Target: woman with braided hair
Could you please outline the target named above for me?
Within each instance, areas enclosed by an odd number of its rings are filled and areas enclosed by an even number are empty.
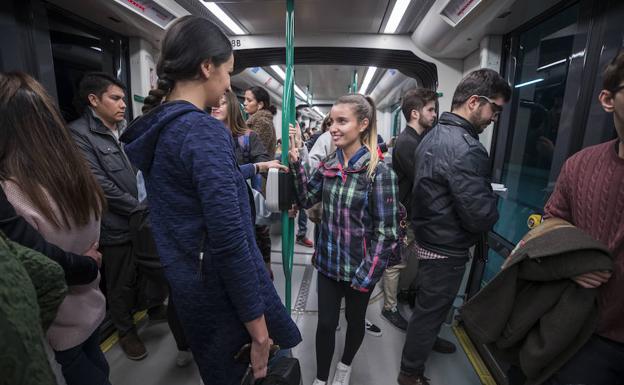
[[[231,132],[222,123],[205,112],[210,107],[217,106],[221,97],[230,85],[230,73],[233,69],[233,57],[230,42],[220,29],[208,20],[197,16],[185,16],[171,23],[162,42],[161,56],[157,65],[158,86],[145,100],[144,115],[133,123],[122,137],[128,157],[144,174],[154,236],[182,325],[205,384],[238,384],[248,365],[235,362],[234,357],[243,344],[251,343],[251,363],[255,379],[266,376],[269,350],[272,340],[283,348],[291,348],[301,341],[300,333],[282,305],[270,279],[255,241],[253,223],[245,178],[277,164],[269,162],[237,166]]]

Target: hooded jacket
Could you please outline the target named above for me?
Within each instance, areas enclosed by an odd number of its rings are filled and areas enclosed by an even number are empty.
[[[416,239],[423,248],[445,256],[464,258],[468,257],[468,249],[476,243],[482,234],[490,230],[498,219],[497,199],[490,185],[490,163],[486,149],[479,141],[477,132],[472,124],[456,114],[446,112],[441,115],[438,123],[422,140],[416,151],[415,159],[416,167],[411,202],[411,217]]]
[[[230,132],[222,123],[186,101],[164,103],[132,123],[121,139],[126,143],[126,152],[133,163],[143,174],[149,199],[150,218],[155,242],[176,303],[176,309],[186,332],[205,384],[231,384],[236,382],[237,372],[242,376],[246,366],[235,363],[233,358],[242,345],[251,341],[244,323],[264,315],[271,338],[283,348],[293,347],[301,341],[299,331],[285,310],[268,275],[261,255],[256,245],[247,185],[237,163],[234,151],[234,141]]]
[[[341,150],[334,152],[323,162],[308,181],[304,167],[298,162],[292,163],[292,168],[296,175],[296,189],[300,205],[306,209],[318,202],[323,202],[320,231],[315,251],[314,263],[320,273],[337,281],[348,281],[359,291],[370,291],[380,279],[398,239],[398,192],[396,176],[392,170],[380,160],[372,180],[367,174],[370,154],[366,147],[361,147],[345,166]]]
[[[547,380],[583,346],[595,331],[598,317],[597,300],[598,289],[584,289],[569,278],[597,270],[612,270],[613,264],[607,248],[577,228],[560,219],[552,219],[528,233],[504,264],[505,268],[460,310],[465,327],[478,342],[490,345],[498,356],[506,361],[520,366],[527,379],[526,385],[538,385]]]

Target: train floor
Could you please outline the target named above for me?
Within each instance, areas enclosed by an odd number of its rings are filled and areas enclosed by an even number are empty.
[[[200,385],[200,379],[197,368],[194,363],[182,368],[176,366],[177,349],[172,335],[166,323],[152,325],[143,322],[138,331],[150,354],[142,361],[132,361],[126,358],[118,344],[115,344],[105,353],[111,369],[110,380],[113,385]],[[396,378],[399,371],[401,352],[405,338],[405,333],[394,327],[383,319],[380,314],[383,302],[381,292],[377,286],[372,296],[367,312],[367,318],[382,329],[382,336],[366,334],[362,345],[352,364],[353,368],[351,379],[351,385],[385,385],[396,384]],[[293,349],[293,354],[301,362],[303,385],[310,385],[315,377],[316,368],[314,340],[317,321],[316,272],[310,262],[312,254],[311,249],[295,244],[294,264],[292,276],[292,295],[293,317],[303,336],[303,342]],[[457,340],[450,325],[444,324],[440,336],[455,342],[458,348],[454,354],[444,354],[432,353],[427,364],[426,376],[430,378],[433,385],[479,385],[481,382],[466,355]],[[272,268],[274,272],[276,289],[283,299],[285,290],[285,281],[281,260],[281,237],[273,236]],[[342,312],[340,322],[341,326],[336,334],[336,346],[332,368],[336,365],[342,351],[346,328],[346,321]],[[407,305],[400,309],[408,317],[410,310]]]

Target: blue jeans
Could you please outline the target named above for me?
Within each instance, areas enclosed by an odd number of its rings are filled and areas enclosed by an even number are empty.
[[[308,217],[306,212],[305,209],[301,209],[300,208],[297,223],[298,221],[298,226],[297,237],[305,237],[307,233],[307,225]]]
[[[63,375],[66,381],[67,385],[111,385],[109,379],[109,366],[104,355],[99,346],[100,339],[98,329],[85,342],[75,347],[62,351],[55,351],[55,356],[56,360],[61,366]]]

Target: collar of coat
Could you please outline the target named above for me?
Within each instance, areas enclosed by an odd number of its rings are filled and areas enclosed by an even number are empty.
[[[88,107],[85,114],[89,123],[89,130],[102,134],[112,134],[108,128],[104,124],[100,118],[92,107]],[[127,126],[127,122],[125,119],[118,123],[117,122],[117,127],[120,138],[124,131]]]
[[[343,165],[343,159],[342,150],[338,149],[325,160],[321,165],[324,169],[323,173],[325,177],[330,177],[341,176],[344,181],[346,178],[347,174],[355,173],[359,173],[367,169],[370,159],[370,153],[366,147],[363,145],[349,161],[345,168]]]
[[[472,123],[460,116],[454,113],[450,112],[444,112],[440,117],[438,124],[443,125],[452,126],[456,126],[460,127],[469,133],[473,137],[478,140],[478,135],[476,130]]]

